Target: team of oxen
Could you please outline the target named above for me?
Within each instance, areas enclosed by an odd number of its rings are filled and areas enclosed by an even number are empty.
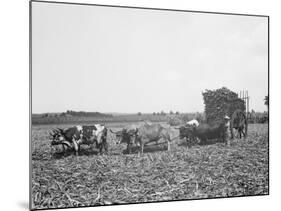
[[[51,145],[62,145],[64,152],[67,148],[74,150],[76,155],[79,155],[80,145],[89,145],[96,146],[99,150],[100,153],[107,152],[108,150],[107,136],[109,131],[116,136],[116,144],[121,144],[123,143],[127,145],[127,152],[130,153],[133,146],[137,146],[139,154],[143,154],[144,146],[152,142],[156,142],[158,145],[158,141],[162,140],[166,142],[168,146],[168,150],[169,152],[171,142],[178,137],[171,138],[170,128],[165,127],[158,123],[153,123],[145,122],[140,125],[129,125],[118,131],[114,131],[103,125],[98,124],[82,126],[75,126],[64,129],[59,128],[55,129],[54,128],[50,134],[51,138]],[[227,130],[229,126],[229,117],[226,115],[222,121],[212,125],[201,123],[194,119],[179,127],[173,128],[179,130],[179,139],[186,139],[188,148],[189,147],[197,143],[203,144],[208,142],[208,140],[217,139],[224,143],[227,143]]]

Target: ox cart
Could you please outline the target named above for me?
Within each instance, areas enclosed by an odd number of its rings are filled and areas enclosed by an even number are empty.
[[[216,90],[206,90],[202,94],[204,99],[206,120],[208,124],[214,124],[214,123],[222,120],[225,115],[230,116],[230,125],[229,130],[230,128],[231,140],[235,137],[241,138],[247,136],[248,126],[247,116],[246,109],[249,110],[249,100],[248,93],[246,94],[240,92],[240,95],[224,87]]]

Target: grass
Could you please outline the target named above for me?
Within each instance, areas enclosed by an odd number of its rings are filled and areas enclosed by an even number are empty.
[[[136,154],[124,154],[125,145],[115,145],[113,135],[109,134],[108,138],[109,146],[109,155],[97,155],[97,151],[86,146],[82,148],[81,155],[77,157],[70,153],[62,154],[52,153],[48,139],[48,130],[54,126],[34,126],[32,132],[32,207],[37,209],[67,207],[146,202],[174,200],[253,195],[263,195],[268,194],[268,124],[250,125],[247,139],[232,139],[227,147],[223,143],[201,146],[197,145],[189,149],[186,148],[185,143],[175,138],[169,153],[165,144],[157,146],[147,146],[144,154],[140,157]],[[114,124],[109,127],[117,130],[124,125]],[[177,131],[171,131],[173,137],[177,137]]]

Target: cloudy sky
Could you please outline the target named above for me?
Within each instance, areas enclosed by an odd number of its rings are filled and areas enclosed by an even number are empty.
[[[216,89],[225,86],[233,91],[248,90],[250,97],[250,109],[257,111],[262,111],[266,110],[263,100],[268,93],[268,52],[267,45],[268,41],[267,18],[263,17],[194,13],[188,12],[165,11],[89,6],[32,2],[32,105],[33,113],[50,112],[62,112],[68,110],[76,110],[110,112],[148,112],[161,111],[200,112],[204,110],[203,98],[201,93],[206,89]]]

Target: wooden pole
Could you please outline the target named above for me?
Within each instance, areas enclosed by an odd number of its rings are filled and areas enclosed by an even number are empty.
[[[247,93],[247,106],[248,114],[250,112],[249,109],[249,99],[248,90]]]

